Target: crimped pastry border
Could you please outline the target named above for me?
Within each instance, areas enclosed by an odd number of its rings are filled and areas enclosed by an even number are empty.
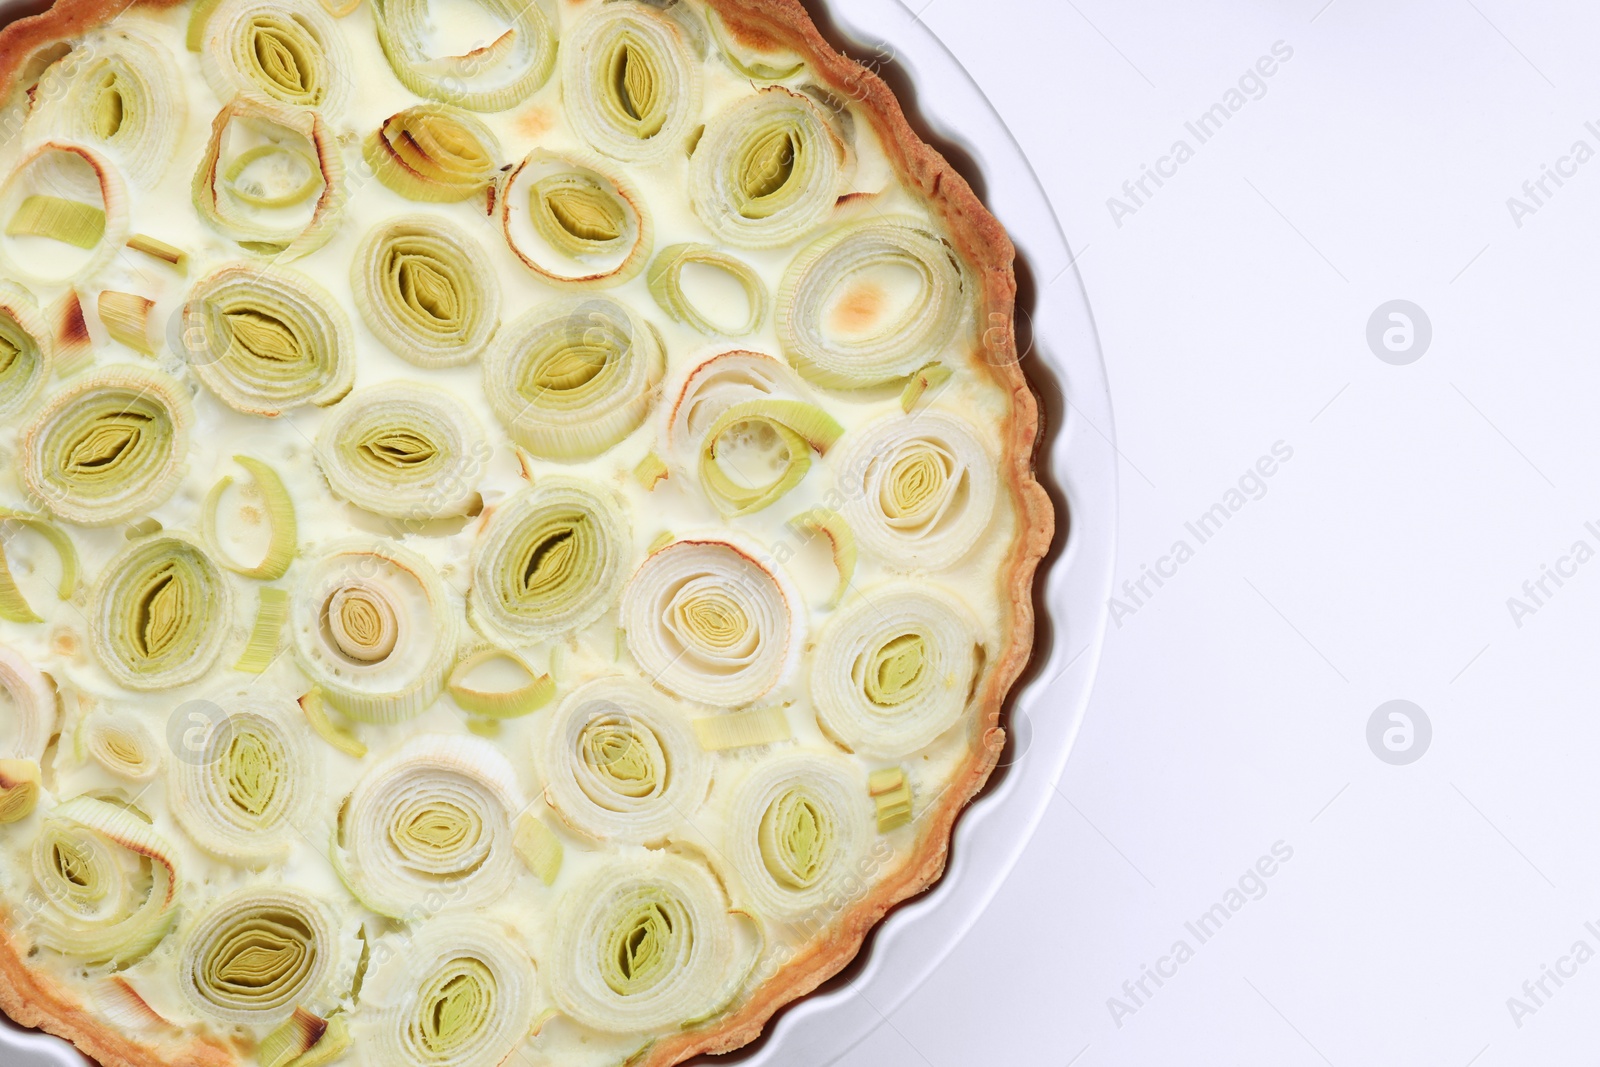
[[[972,356],[1012,398],[1000,463],[1016,517],[1016,545],[1003,581],[1012,605],[1002,652],[994,659],[969,721],[971,752],[931,809],[921,813],[919,835],[910,859],[840,914],[821,937],[767,980],[738,1008],[707,1026],[656,1040],[633,1059],[633,1067],[671,1067],[699,1054],[729,1052],[754,1040],[777,1011],[814,990],[854,960],[869,932],[893,906],[926,890],[942,876],[957,816],[985,786],[1006,740],[1000,720],[1007,695],[1032,656],[1034,641],[1033,577],[1055,534],[1055,509],[1033,473],[1041,429],[1038,403],[1020,365],[1014,325],[1016,286],[1013,243],[964,178],[913,130],[891,88],[875,73],[828,44],[799,0],[707,0],[737,42],[756,51],[790,50],[802,56],[827,88],[854,101],[872,124],[901,182],[923,194],[980,282],[979,342]],[[222,1045],[196,1041],[184,1046],[140,1044],[99,1023],[60,984],[28,967],[25,956],[0,922],[0,1010],[15,1021],[63,1037],[107,1067],[230,1067],[238,1058]],[[58,0],[48,11],[0,27],[0,102],[10,98],[19,75],[38,52],[110,21],[132,4],[127,0]],[[184,0],[137,0],[151,7],[167,7]]]

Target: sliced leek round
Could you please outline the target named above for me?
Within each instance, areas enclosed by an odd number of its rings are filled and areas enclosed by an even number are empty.
[[[748,335],[760,329],[766,318],[768,291],[760,276],[750,265],[709,245],[684,243],[670,246],[657,253],[649,269],[647,281],[656,303],[676,320],[708,336],[736,337]],[[720,274],[735,284],[742,294],[745,308],[743,317],[728,318],[705,310],[686,285],[686,274],[697,271]]]
[[[109,26],[86,34],[65,56],[45,69],[34,94],[36,107],[29,121],[33,130],[106,150],[135,185],[152,187],[172,161],[187,118],[188,106],[176,64],[167,48],[141,31]]]
[[[78,379],[53,395],[23,429],[18,467],[27,490],[59,518],[86,526],[102,526],[130,519],[162,504],[171,496],[186,472],[193,416],[187,390],[163,373],[120,364]]]
[[[897,569],[943,570],[952,566],[970,551],[991,522],[998,490],[999,471],[976,430],[967,420],[943,410],[923,410],[911,415],[893,415],[858,429],[837,463],[838,491],[846,498],[842,510],[861,545]]]
[[[438,31],[427,0],[372,0],[379,42],[395,75],[406,88],[421,96],[480,112],[501,112],[519,103],[545,82],[554,67],[557,44],[555,25],[539,3],[510,0],[474,0],[483,17],[495,23],[500,32],[492,40],[460,54],[435,54],[433,43]]]
[[[465,912],[500,897],[521,867],[512,843],[511,819],[525,806],[512,766],[494,745],[472,736],[419,734],[367,770],[343,806],[337,854],[343,876],[356,897],[373,912],[396,918],[419,919],[446,907]]]
[[[49,328],[30,295],[23,288],[0,280],[0,418],[14,418],[32,406],[51,374],[53,366],[53,341]]]
[[[736,350],[719,354],[697,365],[687,376],[674,404],[668,437],[676,448],[698,451],[713,426],[732,406],[754,400],[805,400],[809,395],[792,370],[782,362],[759,352]]]
[[[599,152],[632,163],[654,162],[680,149],[700,115],[700,73],[689,53],[681,24],[645,4],[614,3],[595,6],[570,29],[561,45],[564,110],[577,133]]]
[[[894,582],[869,588],[830,619],[819,638],[810,670],[810,684],[819,723],[825,732],[850,751],[886,758],[905,757],[926,747],[963,719],[981,663],[980,630],[968,611],[948,591],[926,583]]]
[[[220,268],[196,283],[183,310],[185,358],[199,378],[229,407],[246,414],[274,417],[303,404],[328,406],[348,394],[354,377],[355,357],[349,321],[332,296],[309,278],[288,268],[235,264]]]
[[[615,286],[637,275],[648,260],[653,244],[653,222],[638,191],[627,181],[604,170],[599,164],[536,149],[510,172],[498,197],[499,222],[509,247],[528,268],[552,283],[577,287]]]
[[[191,1005],[204,1016],[221,1022],[267,1027],[287,1019],[299,1007],[313,1007],[334,1000],[335,978],[355,963],[344,958],[349,947],[333,908],[304,890],[278,885],[266,885],[237,890],[207,907],[186,932],[177,963],[178,983]]]
[[[104,670],[119,684],[142,692],[169,689],[204,678],[232,636],[232,592],[224,573],[199,545],[185,537],[163,534],[138,539],[106,564],[94,595],[90,616],[90,645]]]
[[[479,357],[499,326],[501,288],[484,248],[469,234],[440,216],[418,214],[393,217],[370,231],[352,261],[351,279],[357,306],[370,329],[393,352],[413,365],[429,369],[460,365]]]
[[[569,633],[590,624],[614,604],[625,579],[630,556],[628,526],[615,496],[599,487],[573,478],[552,477],[541,479],[495,508],[475,551],[468,604],[471,621],[486,636],[514,647]]]
[[[777,920],[822,925],[830,921],[837,909],[828,905],[856,876],[872,831],[872,810],[864,774],[848,760],[811,753],[792,753],[752,766],[733,795],[726,822],[731,831],[725,852],[743,884],[750,905],[757,914]]]
[[[170,806],[181,827],[206,852],[233,863],[255,866],[284,856],[290,846],[308,831],[303,827],[320,795],[322,778],[317,749],[310,743],[299,708],[288,697],[274,698],[241,692],[223,697],[220,706],[226,717],[217,728],[210,729],[198,749],[177,760],[168,775]]]
[[[802,643],[803,618],[797,615],[798,595],[776,569],[758,560],[752,552],[722,540],[679,540],[657,551],[642,564],[623,592],[621,612],[628,647],[639,667],[654,684],[681,697],[714,706],[735,707],[761,698],[792,670]]]
[[[163,761],[161,748],[141,716],[130,710],[99,709],[89,715],[83,726],[83,744],[87,754],[106,770],[117,777],[134,782],[148,782],[161,769]]]
[[[391,116],[363,142],[363,157],[381,182],[400,195],[414,201],[444,203],[461,201],[482,193],[497,178],[501,149],[498,141],[488,127],[470,114],[444,104],[425,103],[409,107]]]
[[[12,648],[0,644],[0,757],[37,761],[41,758],[56,728],[57,718],[56,694],[50,680],[46,678],[27,656]]]
[[[736,403],[724,411],[708,429],[699,456],[699,474],[703,486],[720,513],[732,517],[762,510],[798,486],[811,467],[811,452],[824,453],[843,435],[843,428],[822,409],[800,401],[752,400]]]
[[[434,568],[424,558],[396,543],[353,540],[329,547],[303,572],[293,595],[290,624],[297,658],[303,670],[336,708],[360,722],[399,723],[420,714],[439,697],[455,657],[457,604],[450,599]]]
[[[335,495],[376,514],[405,519],[432,519],[473,513],[480,500],[476,487],[491,451],[480,424],[472,412],[451,394],[410,381],[397,380],[357,390],[335,408],[319,429],[315,444],[317,462]]]
[[[219,99],[227,100],[240,93],[287,105],[319,109],[326,114],[341,110],[349,92],[353,61],[342,31],[320,6],[303,0],[222,0],[207,17],[199,50],[202,70]]]
[[[604,864],[564,892],[556,921],[549,987],[562,1011],[586,1026],[609,1032],[645,1032],[684,1024],[711,1014],[729,1000],[743,978],[734,963],[738,945],[728,904],[713,874],[698,863],[665,853],[650,852]]]
[[[0,272],[5,278],[45,287],[87,282],[99,274],[122,249],[129,230],[128,194],[121,174],[102,151],[81,144],[51,140],[39,145],[17,162],[0,187]]]
[[[490,920],[460,916],[434,920],[387,955],[389,960],[362,985],[362,1003],[376,1008],[370,1024],[356,1035],[362,1048],[370,1050],[368,1062],[393,1067],[493,1067],[515,1059],[511,1053],[532,1027],[539,991],[531,958],[519,946],[514,932]]]
[[[595,840],[642,844],[662,841],[672,830],[693,819],[711,784],[711,760],[701,747],[686,718],[662,696],[636,681],[601,677],[571,693],[553,713],[534,750],[536,768],[545,788],[545,799],[567,825]]]
[[[698,218],[721,240],[741,247],[766,248],[789,244],[807,235],[829,216],[843,191],[845,147],[818,104],[804,94],[774,85],[729,104],[709,122],[691,157],[690,198]]]
[[[608,450],[639,427],[655,400],[664,366],[663,347],[654,329],[625,305],[605,296],[563,298],[535,308],[504,329],[483,360],[484,386],[491,409],[516,442],[543,459],[584,460]]]
[[[971,320],[971,299],[965,274],[950,244],[925,223],[902,217],[877,217],[834,230],[804,249],[788,268],[778,294],[777,322],[786,355],[803,374],[822,385],[843,388],[871,386],[901,379],[917,371],[955,339],[960,328]]]

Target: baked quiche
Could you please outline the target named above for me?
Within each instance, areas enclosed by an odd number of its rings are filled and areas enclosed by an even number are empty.
[[[912,131],[886,85],[826,43],[796,0],[207,0],[187,4],[64,0],[0,30],[0,949],[0,1009],[113,1067],[457,1067],[666,1065],[749,1043],[776,1011],[841,970],[886,911],[939,877],[955,818],[982,786],[1003,748],[1002,705],[1033,649],[1032,577],[1054,531],[1051,504],[1033,476],[1038,410],[1016,357],[1011,243],[962,178]]]

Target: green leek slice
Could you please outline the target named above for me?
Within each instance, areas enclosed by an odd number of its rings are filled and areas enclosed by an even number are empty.
[[[692,128],[700,121],[700,71],[688,51],[683,29],[671,18],[642,4],[612,4],[594,7],[569,30],[561,47],[564,109],[575,131],[598,151],[633,164],[657,161],[680,149]]]
[[[700,746],[707,751],[719,751],[770,744],[791,739],[793,734],[787,715],[781,705],[695,718],[693,725]]]
[[[429,369],[461,365],[479,357],[499,327],[501,292],[498,277],[481,245],[458,226],[433,215],[404,215],[390,219],[370,230],[352,261],[351,279],[357,306],[366,324],[390,350],[413,365]]]
[[[463,55],[431,55],[428,43],[434,32],[427,0],[372,0],[379,42],[398,80],[414,94],[480,112],[501,112],[522,101],[547,80],[554,66],[557,44],[555,27],[539,4],[500,0],[476,0],[489,15],[510,26],[496,41]]]
[[[765,320],[769,296],[765,283],[752,267],[740,260],[709,245],[682,243],[663,248],[656,255],[647,273],[647,283],[656,303],[675,320],[711,337],[737,337],[751,334],[760,329]],[[743,290],[747,311],[742,322],[729,323],[702,310],[684,289],[684,271],[692,266],[714,269],[728,276]]]
[[[132,690],[155,691],[182,686],[205,676],[232,635],[232,591],[221,570],[199,545],[181,536],[159,535],[137,540],[105,566],[90,611],[90,645],[104,669],[116,682]]]
[[[496,179],[502,150],[491,130],[475,117],[446,104],[419,104],[392,115],[363,142],[364,158],[382,184],[408,199],[425,202],[457,202],[482,193]]]
[[[517,654],[498,648],[484,647],[462,658],[452,670],[447,684],[451,697],[462,709],[470,714],[496,720],[522,717],[546,705],[555,696],[556,684],[548,674],[538,674]],[[520,680],[516,684],[487,687],[473,680],[474,674],[494,663],[508,664]]]

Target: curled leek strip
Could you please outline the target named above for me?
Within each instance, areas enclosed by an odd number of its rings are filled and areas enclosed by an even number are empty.
[[[471,736],[419,735],[370,768],[345,803],[340,829],[342,871],[354,895],[371,910],[392,917],[431,913],[446,905],[466,912],[500,896],[510,884],[520,863],[513,847],[512,818],[524,805],[513,768],[492,744]]]
[[[41,758],[56,728],[57,718],[56,693],[51,683],[33,664],[29,658],[6,646],[0,644],[0,704],[7,710],[0,718],[0,758],[16,758],[36,761]]]
[[[923,401],[929,390],[936,390],[952,377],[953,372],[942,363],[935,361],[921,368],[909,378],[901,394],[901,406],[903,411],[909,414]]]
[[[327,713],[320,689],[314,688],[297,700],[311,728],[325,741],[340,751],[356,759],[363,759],[367,753],[367,746],[346,730],[335,724]]]
[[[200,215],[221,233],[254,253],[288,259],[305,255],[325,243],[346,196],[344,168],[336,138],[316,112],[241,95],[224,106],[213,121],[210,141],[192,182],[192,199]]]
[[[980,631],[972,617],[951,594],[934,586],[901,581],[875,587],[839,611],[821,632],[809,678],[818,720],[824,731],[851,751],[887,758],[900,758],[924,748],[960,721],[981,664]]]
[[[30,127],[103,149],[113,156],[136,185],[148,187],[156,182],[173,159],[187,116],[187,102],[178,70],[165,46],[139,32],[117,26],[94,30],[75,41],[72,50],[45,70],[33,95],[38,102],[30,119]]]
[[[533,1025],[537,985],[531,958],[518,947],[515,933],[489,920],[460,915],[431,922],[395,950],[363,987],[362,1006],[375,1008],[375,1016],[358,1040],[371,1051],[371,1062],[393,1067],[493,1067],[508,1060]]]
[[[422,713],[441,693],[456,652],[455,617],[459,609],[447,600],[445,587],[429,562],[397,544],[354,541],[335,546],[313,563],[301,577],[292,602],[291,624],[296,654],[303,669],[335,708],[361,722],[398,723]]]
[[[733,405],[753,400],[774,399],[800,399],[807,395],[799,379],[787,365],[772,357],[754,351],[736,350],[719,354],[695,366],[688,375],[675,401],[669,428],[669,439],[675,448],[695,450],[701,446],[714,423]]]
[[[803,513],[790,521],[789,526],[804,536],[823,535],[828,539],[839,580],[827,607],[837,607],[851,586],[857,560],[857,550],[854,536],[848,524],[841,515],[829,509],[818,507]]]
[[[451,672],[447,685],[452,698],[465,712],[491,719],[505,719],[521,717],[541,708],[555,696],[556,684],[548,674],[538,674],[523,660],[512,652],[485,646],[462,658]],[[494,674],[497,684],[486,686],[473,678],[481,674]],[[516,681],[501,683],[508,673]]]
[[[136,517],[167,501],[185,474],[193,416],[188,393],[176,380],[157,372],[121,364],[79,379],[50,397],[22,432],[19,468],[26,488],[58,517],[81,525],[104,526]]]
[[[626,576],[630,532],[614,496],[596,486],[576,479],[551,477],[525,489],[495,508],[474,554],[472,587],[468,599],[470,617],[480,632],[509,646],[524,645],[577,630],[595,621],[615,602]]]
[[[871,834],[873,814],[862,773],[847,759],[797,752],[752,766],[731,800],[727,824],[732,830],[724,849],[747,893],[753,911],[783,921],[804,921],[815,913],[825,923],[835,910],[827,905],[847,880],[858,875],[857,867]]]
[[[964,272],[951,246],[926,224],[914,219],[889,217],[839,227],[806,247],[787,269],[777,297],[777,324],[785,353],[802,374],[828,387],[851,388],[875,385],[904,378],[922,368],[933,354],[941,352],[971,319],[971,297]]]
[[[745,515],[769,506],[799,484],[810,469],[812,449],[822,454],[843,435],[843,428],[819,407],[799,401],[766,399],[738,402],[723,412],[709,428],[700,454],[699,472],[703,486],[720,512],[728,516]]]
[[[7,825],[22,821],[32,814],[36,808],[40,792],[41,774],[39,764],[32,760],[0,759],[0,825]]]
[[[354,377],[355,359],[350,323],[332,296],[306,276],[284,268],[237,264],[223,267],[202,278],[191,291],[183,312],[185,356],[199,378],[229,407],[246,414],[274,417],[304,403],[327,407],[348,394]]]
[[[106,565],[93,599],[90,617],[90,644],[103,668],[120,686],[143,691],[167,689],[195,682],[207,673],[232,633],[232,593],[223,572],[198,545],[180,536],[158,535],[136,541]]]
[[[350,273],[356,304],[366,324],[391,351],[413,365],[429,369],[460,365],[479,357],[499,326],[501,291],[496,273],[479,242],[454,224],[434,215],[405,215],[387,220],[370,231],[355,254]]]
[[[787,579],[757,560],[754,554],[724,540],[687,540],[675,542],[651,555],[640,567],[622,593],[621,619],[629,649],[641,669],[655,684],[679,696],[706,704],[733,707],[757,700],[780,682],[792,668],[802,643],[802,619],[795,614],[800,601]]]
[[[239,890],[211,905],[186,934],[178,962],[178,982],[188,1000],[205,1016],[236,1024],[270,1026],[289,1018],[298,1007],[317,1005],[328,998],[334,975],[345,970],[346,944],[329,905],[298,889],[262,886]]]
[[[482,192],[496,179],[502,149],[493,133],[482,122],[467,113],[443,104],[419,104],[390,116],[363,144],[363,156],[381,183],[409,200],[441,203],[462,201]]]
[[[889,416],[858,431],[837,468],[838,490],[847,498],[842,510],[861,545],[895,567],[910,569],[944,570],[956,563],[975,545],[991,521],[998,490],[996,468],[977,431],[966,420],[944,411],[927,409],[910,416]]]
[[[63,141],[46,141],[21,159],[0,186],[0,224],[5,228],[0,240],[0,271],[6,278],[46,286],[59,286],[93,279],[122,248],[129,232],[128,199],[123,179],[109,160],[97,149]]]
[[[281,643],[281,634],[288,617],[289,596],[285,590],[271,585],[260,588],[257,610],[245,647],[232,669],[245,673],[260,674],[265,672],[277,658]]]
[[[251,475],[255,492],[265,510],[247,509],[255,522],[264,517],[270,530],[270,540],[261,561],[253,566],[241,565],[233,561],[220,543],[217,515],[222,496],[234,479],[226,475],[214,485],[202,506],[203,537],[208,547],[228,569],[249,578],[265,581],[275,581],[286,573],[298,550],[298,526],[293,500],[282,480],[270,466],[249,456],[237,455],[233,459]]]
[[[656,303],[674,319],[708,336],[736,337],[754,333],[764,322],[767,310],[768,292],[759,274],[748,264],[709,245],[682,243],[659,250],[650,266],[646,281]],[[743,294],[746,310],[743,320],[727,320],[704,311],[685,289],[684,274],[689,269],[714,271],[732,280]]]
[[[620,678],[600,678],[581,687],[563,700],[534,746],[535,762],[547,801],[568,826],[596,840],[642,844],[658,842],[693,815],[703,801],[711,783],[711,764],[683,715],[645,685]]]
[[[341,30],[320,7],[302,0],[223,0],[206,19],[200,51],[201,69],[219,98],[227,101],[240,92],[282,104],[316,108],[328,114],[341,109],[348,92],[353,61]]]
[[[376,514],[405,519],[427,519],[473,514],[481,499],[475,489],[491,450],[480,425],[470,410],[448,392],[409,381],[399,380],[355,390],[320,426],[315,443],[316,460],[335,495]]]
[[[263,1039],[257,1050],[257,1059],[261,1067],[310,1067],[316,1063],[331,1063],[350,1047],[352,1040],[343,1016],[334,1016],[327,1019],[298,1007],[289,1019]]]
[[[648,260],[653,244],[653,225],[639,191],[621,177],[605,171],[598,165],[536,149],[509,174],[497,199],[500,224],[509,247],[530,270],[555,283],[579,287],[618,285],[636,275]]]
[[[541,458],[568,460],[587,459],[608,450],[640,426],[654,401],[664,366],[663,349],[654,329],[623,304],[604,296],[564,298],[533,309],[506,328],[483,358],[484,384],[490,406],[516,442]]]
[[[170,807],[180,825],[203,850],[228,861],[253,866],[284,856],[302,831],[298,828],[318,799],[322,771],[298,721],[301,713],[292,701],[236,696],[224,701],[225,720],[207,732],[199,749],[176,761],[168,775]]]
[[[48,814],[31,851],[31,873],[44,902],[35,915],[38,943],[89,965],[125,966],[144,956],[167,935],[177,914],[174,905],[178,888],[177,854],[172,845],[130,808],[87,797],[79,797],[58,805]]]
[[[643,4],[611,4],[593,8],[568,33],[561,46],[563,103],[572,126],[591,146],[605,154],[632,163],[653,162],[680,148],[700,114],[700,73],[683,40],[684,30],[675,22]]]
[[[546,886],[553,885],[559,874],[564,857],[564,847],[560,838],[539,819],[526,810],[517,817],[514,833],[514,845],[519,856],[530,871],[536,875]]]
[[[498,37],[462,55],[430,55],[429,44],[435,32],[427,0],[373,0],[379,42],[398,80],[414,94],[480,112],[502,112],[523,100],[546,81],[554,65],[557,45],[556,29],[540,4],[513,0],[476,0],[489,17],[509,27]]]
[[[11,418],[28,409],[37,397],[51,374],[54,354],[50,328],[25,289],[0,280],[0,417]]]
[[[708,125],[691,158],[690,197],[697,216],[720,240],[742,247],[767,248],[790,243],[806,235],[831,214],[842,188],[845,148],[819,106],[805,95],[773,85],[724,108]]]
[[[112,774],[130,781],[141,782],[150,780],[162,767],[162,754],[157,742],[140,717],[129,711],[100,709],[90,714],[83,727],[84,748],[92,759]]]
[[[45,518],[0,508],[0,523],[10,522],[36,533],[51,546],[59,559],[60,577],[55,589],[60,600],[67,600],[71,598],[77,587],[79,571],[79,560],[76,548],[68,535]],[[27,602],[11,573],[4,546],[5,542],[0,540],[0,619],[15,622],[34,622],[43,621]]]
[[[566,891],[559,906],[549,980],[551,992],[562,1010],[584,1025],[610,1032],[637,1032],[661,1029],[708,1015],[727,1002],[743,977],[731,963],[738,948],[727,903],[714,876],[700,864],[669,854],[652,852],[606,864]]]

